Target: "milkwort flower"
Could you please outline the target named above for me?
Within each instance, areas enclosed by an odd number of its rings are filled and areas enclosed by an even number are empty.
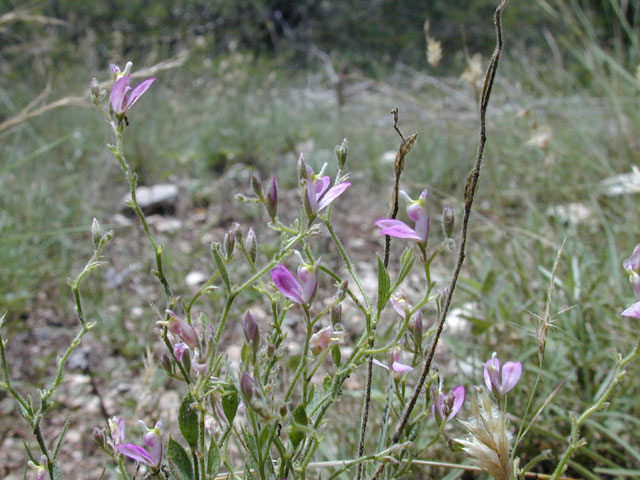
[[[414,239],[423,253],[426,249],[429,231],[429,218],[426,207],[427,190],[423,190],[418,199],[412,200],[405,192],[401,191],[401,195],[407,199],[409,203],[406,209],[407,215],[414,223],[414,228],[412,228],[404,222],[400,220],[388,218],[383,218],[376,220],[375,224],[381,229],[381,234],[404,239]]]
[[[634,249],[632,255],[623,262],[623,266],[629,277],[629,281],[633,289],[636,300],[640,300],[640,242]],[[640,301],[638,301],[622,312],[621,315],[627,317],[640,318]]]
[[[160,437],[160,428],[162,425],[162,420],[158,420],[153,428],[149,429],[141,419],[139,422],[145,431],[143,435],[143,439],[146,449],[140,446],[130,443],[126,444],[122,443],[116,445],[116,449],[122,454],[131,459],[137,462],[143,463],[157,470],[160,467],[162,459],[162,443]]]
[[[315,174],[310,166],[305,164],[306,178],[304,189],[304,205],[306,213],[310,219],[315,218],[317,214],[327,207],[348,188],[352,184],[349,182],[341,182],[330,188],[331,180],[329,176],[323,175],[327,166],[326,162],[319,173]],[[300,163],[304,164],[303,156]]]
[[[494,351],[491,358],[485,362],[484,369],[484,377],[485,383],[489,391],[493,391],[497,395],[501,396],[513,389],[520,379],[522,371],[522,364],[519,362],[507,362],[501,367],[500,361]]]
[[[455,417],[461,408],[464,402],[466,393],[464,386],[460,385],[454,388],[449,393],[445,394],[442,387],[442,383],[440,380],[438,386],[439,387],[431,386],[431,394],[433,405],[432,410],[437,423],[445,422]]]
[[[640,300],[640,242],[634,249],[631,256],[623,261],[623,266],[625,270],[629,276],[629,281],[633,289],[636,299]]]
[[[271,278],[280,292],[295,303],[302,305],[309,305],[314,298],[317,288],[317,283],[316,270],[321,259],[316,260],[313,264],[305,263],[300,253],[295,251],[300,261],[300,265],[297,271],[297,279],[293,275],[284,265],[278,264],[271,271]]]
[[[126,113],[135,103],[149,88],[156,78],[150,78],[144,81],[132,89],[130,85],[130,74],[132,63],[128,61],[125,68],[122,72],[117,65],[111,65],[110,67],[116,79],[111,92],[111,107],[116,117],[120,120],[124,117]]]
[[[402,319],[406,319],[406,316],[413,307],[409,302],[407,297],[403,292],[398,294],[393,294],[390,300],[394,309]],[[420,335],[422,334],[423,326],[422,315],[421,310],[417,310],[411,317],[408,324],[409,329],[416,332]]]
[[[373,363],[389,371],[394,377],[394,378],[399,379],[413,370],[411,366],[401,363],[403,353],[401,347],[396,347],[389,352],[386,365],[376,359],[373,359]]]
[[[310,349],[313,355],[319,355],[323,351],[327,349],[330,345],[340,343],[344,340],[344,333],[334,329],[330,326],[328,326],[323,328],[311,336],[309,344],[310,345]]]

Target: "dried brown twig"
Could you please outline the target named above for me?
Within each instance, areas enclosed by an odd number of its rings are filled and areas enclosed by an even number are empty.
[[[486,143],[486,113],[503,46],[501,19],[502,12],[507,6],[509,0],[502,0],[495,12],[494,19],[496,30],[496,46],[492,56],[483,82],[480,99],[479,119],[480,123],[480,137],[474,165],[467,178],[464,195],[464,209],[457,264],[448,287],[444,291],[441,312],[437,327],[418,381],[413,394],[404,409],[392,438],[392,443],[397,444],[406,426],[429,373],[435,353],[447,316],[460,271],[466,256],[466,245],[468,230],[468,223],[476,191]],[[381,463],[370,479],[375,480],[386,467],[386,463]]]

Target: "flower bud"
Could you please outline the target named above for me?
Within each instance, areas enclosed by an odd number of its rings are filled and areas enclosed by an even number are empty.
[[[277,178],[273,177],[268,187],[266,197],[266,208],[269,215],[272,221],[274,221],[277,215],[278,207],[278,189]]]
[[[245,240],[245,248],[248,255],[252,262],[256,262],[257,246],[257,239],[254,231],[252,227],[250,227]]]
[[[251,187],[256,196],[261,200],[264,200],[264,197],[262,188],[262,184],[261,180],[257,174],[253,173],[251,177]]]
[[[173,373],[173,368],[171,362],[171,360],[168,354],[164,353],[161,358],[161,364],[163,368],[166,372],[170,374]]]
[[[246,403],[250,405],[251,401],[256,393],[257,383],[253,377],[247,373],[243,372],[240,383],[240,388],[243,398]]]
[[[340,145],[336,146],[335,151],[337,157],[340,170],[344,170],[346,166],[347,161],[348,147],[348,143],[345,137]]]
[[[247,311],[244,317],[242,326],[245,337],[248,344],[252,345],[254,352],[258,350],[259,345],[260,341],[260,333],[258,324],[253,316],[250,311]]]
[[[102,449],[106,449],[107,447],[107,443],[105,434],[104,430],[95,426],[94,426],[92,430],[92,436],[97,446]]]
[[[304,159],[304,156],[301,152],[297,165],[297,172],[300,185],[301,184],[307,181],[308,174],[307,173],[307,167],[306,163]]]
[[[419,309],[410,319],[408,325],[408,329],[412,332],[416,333],[420,339],[423,331],[423,326],[422,313]]]
[[[269,357],[273,357],[275,354],[276,348],[275,344],[271,343],[269,343],[267,349],[267,354]]]
[[[102,235],[102,229],[99,223],[95,217],[94,217],[92,221],[91,230],[92,241],[94,248],[94,249],[98,249]]]
[[[90,85],[90,93],[91,99],[94,104],[98,104],[101,95],[99,85],[97,80],[94,76],[91,80]]]
[[[453,231],[455,219],[454,212],[449,204],[444,204],[443,208],[442,217],[442,225],[444,233],[447,238],[451,237]]]
[[[332,326],[335,327],[340,324],[341,324],[342,314],[342,306],[340,305],[335,305],[335,306],[331,308],[330,317]]]

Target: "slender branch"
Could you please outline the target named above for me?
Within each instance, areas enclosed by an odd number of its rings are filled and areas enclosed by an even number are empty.
[[[415,406],[425,381],[430,371],[435,352],[444,326],[460,272],[466,255],[466,245],[468,230],[468,224],[472,206],[476,191],[486,143],[486,113],[503,46],[501,15],[509,0],[502,0],[495,12],[494,18],[496,29],[496,45],[484,80],[481,94],[479,118],[480,124],[480,138],[474,165],[467,179],[464,196],[464,210],[459,251],[457,264],[449,285],[443,293],[444,298],[438,324],[418,381],[413,394],[406,405],[392,438],[392,443],[397,443],[407,424],[409,417]],[[382,462],[370,480],[375,480],[384,469],[386,464]]]

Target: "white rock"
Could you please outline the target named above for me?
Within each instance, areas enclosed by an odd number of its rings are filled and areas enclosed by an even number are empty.
[[[157,184],[159,185],[137,187],[136,192],[136,198],[139,206],[146,214],[166,210],[174,210],[178,199],[178,186],[171,184]],[[131,199],[130,194],[126,194],[122,201],[125,205]]]
[[[206,274],[198,271],[192,271],[187,274],[185,278],[185,284],[188,286],[198,286],[204,284],[208,278]]]
[[[640,170],[635,164],[632,168],[632,172],[613,176],[606,179],[600,182],[599,187],[603,194],[609,196],[614,196],[638,193],[640,192]]]
[[[570,203],[570,204],[551,206],[546,210],[546,214],[551,217],[555,217],[563,222],[576,225],[579,224],[591,224],[596,223],[597,219],[595,214],[591,208],[581,203]]]

